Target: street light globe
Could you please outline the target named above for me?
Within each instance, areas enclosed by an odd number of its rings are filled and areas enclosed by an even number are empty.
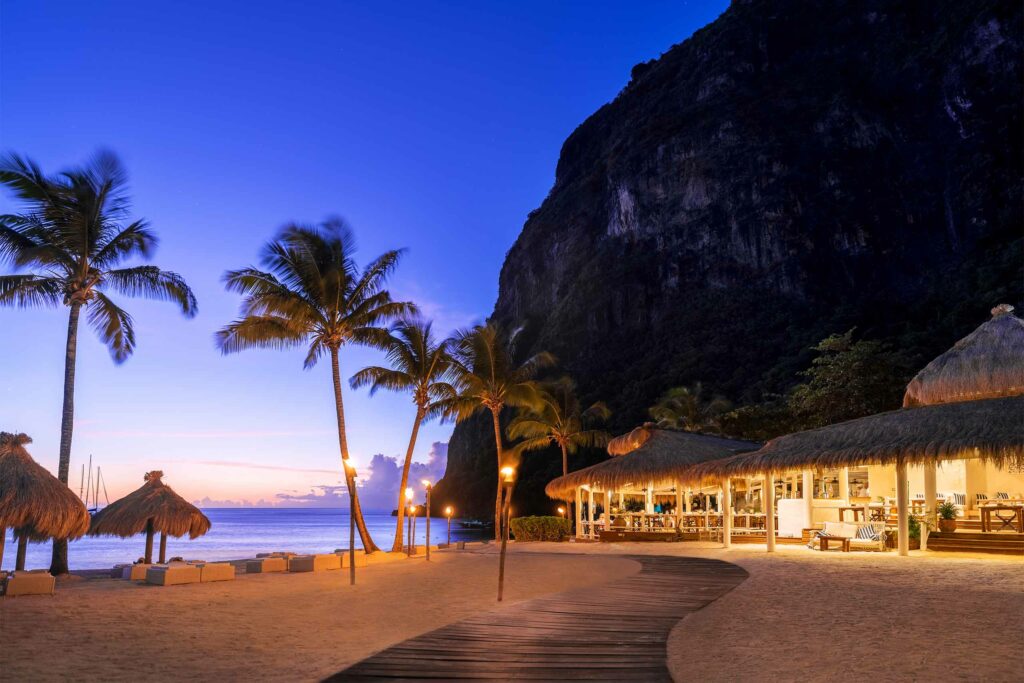
[[[432,485],[431,484],[430,480],[426,479],[421,480],[421,482],[424,487],[428,488]]]
[[[445,513],[447,516],[451,516],[453,512],[453,508],[449,506],[445,508]]]
[[[503,476],[506,482],[511,481],[515,473],[515,468],[509,466],[501,468],[500,472]]]
[[[560,515],[563,514],[564,514],[565,510],[563,507],[558,507],[557,510]]]
[[[407,501],[412,501],[414,496],[414,492],[412,487],[407,487],[405,490],[405,497]]]

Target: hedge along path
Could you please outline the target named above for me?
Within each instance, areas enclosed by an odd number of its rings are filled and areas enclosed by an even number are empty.
[[[600,586],[583,588],[530,600],[498,610],[489,611],[408,640],[384,650],[328,678],[332,681],[420,680],[643,681],[672,681],[666,662],[668,633],[680,619],[721,597],[748,577],[747,571],[735,565],[715,559],[625,555],[642,566],[637,576]]]
[[[531,516],[527,517],[512,518],[509,522],[510,530],[513,538],[520,541],[561,541],[571,536],[571,523],[569,519],[558,516]]]

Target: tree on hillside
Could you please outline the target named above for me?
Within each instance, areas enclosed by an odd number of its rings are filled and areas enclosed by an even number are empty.
[[[899,408],[909,373],[907,364],[900,354],[891,350],[887,343],[871,340],[854,341],[852,329],[841,335],[831,335],[812,348],[819,354],[812,362],[811,368],[801,373],[807,380],[791,390],[789,401],[790,408],[803,429],[812,428]]]
[[[684,386],[671,388],[660,397],[657,403],[649,409],[649,413],[659,427],[689,431],[719,432],[719,417],[732,408],[732,404],[725,398],[717,395],[708,400],[705,399],[703,386],[699,381],[688,387]]]
[[[33,161],[11,154],[0,160],[0,179],[26,207],[25,213],[0,216],[0,259],[10,261],[16,269],[31,268],[38,272],[0,276],[0,305],[23,307],[66,306],[69,312],[64,367],[63,401],[58,468],[59,481],[68,484],[74,419],[74,400],[79,318],[84,310],[89,325],[108,349],[115,363],[122,363],[133,353],[136,342],[132,317],[109,297],[108,292],[173,302],[189,319],[197,313],[196,297],[178,274],[149,265],[120,266],[133,257],[150,258],[159,240],[144,219],[131,219],[126,172],[117,157],[109,152],[99,152],[86,166],[66,171],[57,176],[46,176]],[[55,575],[68,573],[67,541],[54,539],[50,571]]]
[[[392,321],[416,313],[412,303],[393,301],[384,284],[400,259],[402,250],[388,251],[360,270],[355,261],[355,242],[352,233],[340,220],[332,219],[319,226],[288,225],[262,249],[261,262],[266,271],[251,267],[227,272],[224,277],[226,288],[243,296],[241,317],[217,332],[216,342],[224,355],[251,348],[288,349],[302,346],[308,348],[304,368],[311,369],[323,355],[328,355],[331,364],[339,444],[347,490],[352,499],[355,519],[364,549],[368,553],[377,550],[365,525],[349,460],[339,356],[342,346],[362,345],[386,350],[393,339],[385,326]]]
[[[404,462],[398,494],[396,529],[392,552],[400,552],[403,546],[404,521],[406,505],[403,496],[408,483],[408,478],[419,429],[423,421],[443,415],[445,405],[455,396],[455,388],[447,381],[451,370],[451,363],[446,340],[440,342],[433,337],[431,323],[417,320],[406,320],[394,326],[385,350],[389,367],[373,366],[362,369],[351,378],[350,385],[354,389],[369,385],[371,396],[380,389],[411,392],[416,409],[411,435]]]
[[[522,359],[519,343],[522,327],[507,333],[492,322],[457,332],[450,343],[453,377],[458,394],[446,404],[446,413],[461,422],[477,412],[487,410],[491,416],[497,454],[498,479],[495,506],[495,538],[501,531],[501,468],[508,464],[503,444],[500,418],[504,407],[518,408],[537,407],[540,403],[540,392],[535,378],[538,371],[554,364],[554,357],[545,351]]]

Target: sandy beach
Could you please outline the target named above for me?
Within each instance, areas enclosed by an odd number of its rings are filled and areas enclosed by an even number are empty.
[[[529,598],[581,586],[624,580],[637,571],[638,563],[617,555],[638,554],[713,557],[743,566],[751,576],[719,600],[676,624],[667,645],[669,667],[676,680],[919,680],[923,679],[1017,681],[1024,662],[1017,635],[1024,629],[1024,559],[993,556],[957,556],[916,552],[906,559],[891,553],[822,553],[785,545],[772,557],[755,545],[726,551],[709,544],[536,544],[511,545],[505,606]],[[24,598],[0,601],[0,623],[5,641],[0,654],[0,669],[12,680],[250,679],[317,680],[394,643],[486,610],[501,609],[494,601],[496,559],[492,545],[469,552],[437,552],[429,565],[419,558],[360,569],[358,587],[347,586],[347,572],[242,576],[234,582],[158,588],[111,580],[80,580],[63,583],[54,598]],[[56,644],[62,652],[59,661],[45,655]]]
[[[348,571],[301,574],[242,575],[233,582],[188,585],[163,588],[117,580],[81,580],[62,584],[54,597],[28,597],[0,600],[0,629],[4,641],[0,651],[0,679],[13,681],[248,680],[314,681],[330,675],[384,647],[485,610],[496,609],[496,558],[491,554],[437,552],[429,564],[421,559],[402,560],[360,569],[356,588],[348,585]],[[580,556],[550,557],[520,553],[508,558],[505,606],[533,597],[591,583],[598,584],[635,574],[639,565],[631,560]],[[49,654],[59,648],[59,659]]]

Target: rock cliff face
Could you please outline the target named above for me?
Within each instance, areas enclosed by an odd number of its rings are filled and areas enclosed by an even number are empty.
[[[875,0],[812,2],[736,1],[718,20],[651,62],[637,65],[619,97],[593,114],[564,143],[551,193],[529,217],[502,267],[494,320],[506,325],[527,325],[535,348],[553,351],[578,382],[584,400],[605,400],[616,412],[615,429],[626,430],[644,418],[644,410],[668,386],[696,381],[742,404],[788,388],[807,363],[807,348],[824,336],[856,326],[861,334],[895,341],[924,362],[982,321],[999,300],[1021,304],[1022,133],[1022,19],[1020,2],[991,0],[909,3]],[[494,496],[494,447],[486,425],[468,423],[455,430],[442,493],[485,515]],[[556,460],[540,453],[529,461],[517,495],[522,510],[549,506],[538,489],[559,470]]]

